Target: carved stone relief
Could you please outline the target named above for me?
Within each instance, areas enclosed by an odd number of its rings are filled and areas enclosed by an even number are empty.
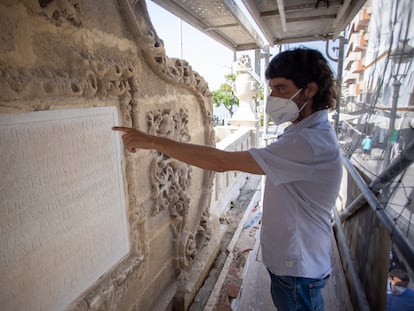
[[[0,86],[3,91],[1,95],[1,100],[6,101],[26,99],[34,97],[38,98],[42,98],[54,96],[77,97],[94,97],[121,96],[129,91],[133,92],[136,88],[134,84],[136,77],[135,67],[131,64],[125,63],[118,63],[111,60],[100,57],[89,55],[82,55],[78,54],[73,57],[73,63],[71,71],[58,71],[44,68],[38,69],[1,68]]]
[[[80,0],[39,0],[39,4],[42,9],[42,11],[47,17],[51,22],[58,26],[62,25],[63,21],[67,20],[75,26],[81,26],[80,10],[79,6]]]
[[[191,167],[154,151],[149,176],[152,188],[151,198],[153,205],[149,211],[138,197],[139,190],[132,181],[138,179],[134,170],[134,162],[127,156],[124,165],[125,179],[128,183],[128,215],[131,247],[129,255],[110,271],[82,297],[68,309],[87,310],[114,310],[123,294],[128,291],[128,286],[139,278],[145,271],[150,251],[147,239],[148,229],[146,225],[147,213],[154,216],[159,213],[168,212],[171,220],[171,225],[175,267],[179,279],[185,278],[185,270],[192,265],[198,252],[208,238],[209,198],[207,192],[202,202],[199,223],[190,229],[187,223],[190,200],[188,192],[192,179]],[[143,90],[140,86],[140,73],[136,61],[122,54],[107,55],[77,47],[67,50],[62,63],[55,67],[45,64],[22,67],[4,65],[0,62],[0,111],[29,111],[55,109],[65,105],[78,105],[85,108],[92,102],[97,105],[108,105],[107,98],[115,98],[114,105],[119,105],[121,124],[127,126],[137,126],[133,119],[140,108]],[[165,81],[191,90],[197,100],[194,104],[199,105],[205,127],[203,144],[214,145],[214,124],[211,108],[211,96],[206,81],[184,60],[170,59],[166,56],[162,40],[157,35],[148,16],[145,1],[114,0],[136,42],[138,52],[141,51],[145,62],[159,77]],[[23,2],[29,13],[42,18],[52,27],[65,27],[69,29],[79,30],[85,23],[81,0],[40,0]],[[189,120],[188,111],[183,108],[177,111],[166,109],[149,112],[146,116],[148,132],[188,143],[191,139],[188,126]],[[205,171],[203,182],[206,188],[211,188],[213,174]]]
[[[119,7],[126,21],[137,40],[147,63],[161,78],[170,82],[186,86],[196,91],[196,95],[204,97],[202,100],[210,99],[211,95],[207,83],[198,73],[193,71],[186,60],[178,59],[171,59],[166,56],[163,42],[158,36],[153,27],[148,14],[145,1],[140,1],[118,0]]]
[[[184,277],[183,270],[193,263],[197,250],[203,245],[197,245],[197,241],[194,233],[186,231],[186,225],[190,200],[187,194],[191,181],[191,166],[184,163],[168,157],[158,152],[154,152],[154,158],[151,165],[150,175],[152,184],[152,197],[154,204],[151,214],[155,215],[164,210],[168,210],[172,220],[171,227],[173,235],[172,241],[175,245],[176,257],[176,270],[180,277]],[[147,114],[148,130],[149,133],[173,139],[179,141],[189,142],[191,138],[188,131],[188,114],[186,109],[180,109],[178,113],[173,113],[170,108],[164,110],[152,111]],[[199,243],[205,240],[203,238],[207,231],[207,223],[208,217],[202,217],[197,234]],[[206,209],[202,215],[208,215],[208,209]]]

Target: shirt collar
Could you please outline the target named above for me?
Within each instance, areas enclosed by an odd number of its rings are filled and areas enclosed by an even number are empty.
[[[298,131],[304,128],[308,128],[320,123],[327,122],[328,120],[328,114],[326,109],[318,111],[317,111],[311,114],[311,115],[297,123],[298,124],[293,124],[289,126],[285,129],[284,134],[290,132]]]

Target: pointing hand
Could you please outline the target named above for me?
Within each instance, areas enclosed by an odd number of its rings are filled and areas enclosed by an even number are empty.
[[[127,127],[120,127],[116,126],[111,128],[113,129],[111,130],[118,131],[124,133],[122,136],[123,142],[128,151],[132,153],[135,153],[137,148],[149,149],[151,146],[152,136],[150,135],[135,129]]]

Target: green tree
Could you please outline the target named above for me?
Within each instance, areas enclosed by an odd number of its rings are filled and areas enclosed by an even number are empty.
[[[257,85],[256,83],[257,88],[254,97],[253,95],[253,99],[256,113],[258,110],[258,108],[261,103],[263,103],[264,99],[264,87],[262,83],[259,82],[261,81],[257,81]]]
[[[260,106],[264,103],[264,89],[265,85],[260,81],[256,80],[256,89],[255,93],[252,98],[253,99],[255,112],[257,113],[259,109],[257,108]],[[266,112],[261,111],[259,116],[260,118],[260,126],[263,126],[264,122],[264,113]]]
[[[233,112],[234,106],[239,106],[239,100],[235,94],[234,95],[233,86],[236,78],[236,74],[226,74],[225,77],[225,83],[221,84],[220,88],[216,91],[212,91],[212,100],[216,107],[223,105],[229,112],[231,117],[233,115],[234,111]]]

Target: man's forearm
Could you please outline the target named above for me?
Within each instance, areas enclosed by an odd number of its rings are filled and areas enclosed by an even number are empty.
[[[232,170],[236,170],[256,174],[263,174],[262,170],[253,158],[247,151],[233,152],[224,151],[213,147],[178,142],[167,138],[151,135],[132,128],[124,127],[113,127],[113,130],[123,132],[122,138],[125,146],[130,152],[136,152],[136,149],[155,149],[171,157],[186,163],[205,169],[220,172]]]
[[[153,143],[153,148],[171,157],[194,166],[204,169],[220,172],[228,170],[232,168],[226,167],[224,159],[231,156],[228,152],[212,147],[179,142],[166,138],[154,136]]]

